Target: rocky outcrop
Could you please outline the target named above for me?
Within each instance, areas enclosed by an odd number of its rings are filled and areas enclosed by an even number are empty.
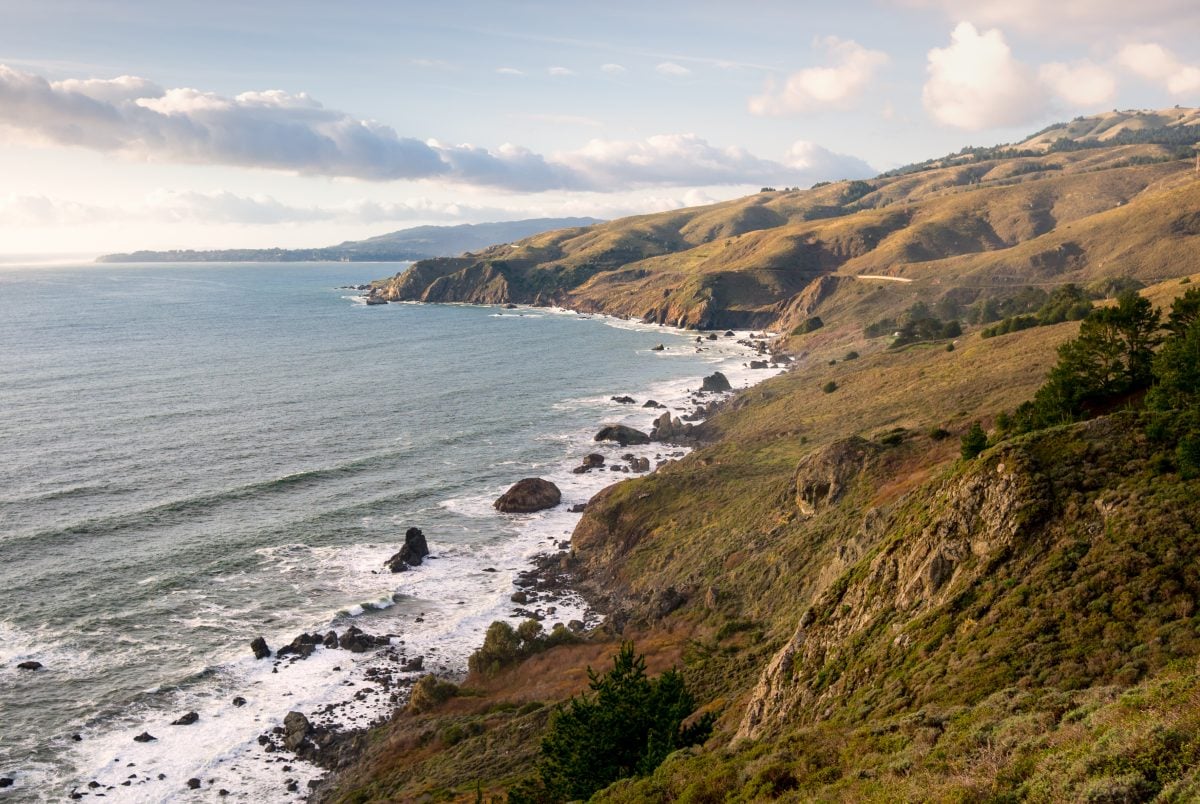
[[[717,371],[703,379],[701,391],[709,393],[718,393],[730,391],[732,387],[727,378],[722,372]]]
[[[554,507],[561,503],[561,492],[555,484],[541,478],[526,478],[519,481],[494,502],[494,508],[505,513],[530,513]]]
[[[800,463],[795,473],[795,504],[803,516],[813,516],[818,510],[836,504],[856,478],[860,477],[869,467],[872,461],[882,452],[883,448],[860,437],[854,437],[834,442],[805,457]]]
[[[250,647],[254,655],[255,659],[262,659],[271,656],[271,651],[264,638],[260,635],[250,643]]]
[[[425,536],[419,528],[411,527],[406,530],[404,544],[399,551],[387,560],[385,564],[393,573],[405,571],[411,566],[419,566],[425,557],[430,553]]]
[[[651,431],[650,438],[655,441],[670,443],[680,443],[692,440],[694,425],[684,422],[678,417],[672,417],[669,412],[665,412],[655,421]]]
[[[977,582],[1000,557],[1008,554],[1024,533],[1044,519],[1051,504],[1050,492],[1033,459],[1020,446],[1010,445],[991,453],[968,472],[948,479],[899,507],[881,529],[888,535],[843,573],[804,614],[793,636],[768,664],[754,690],[738,730],[738,737],[757,738],[783,723],[818,719],[827,707],[867,678],[830,675],[829,669],[859,634],[876,628],[886,619],[888,632],[903,646],[904,628],[949,599],[953,592]],[[830,446],[802,464],[797,474],[797,503],[815,511],[835,500],[871,456],[872,448],[858,438]]]
[[[623,425],[605,425],[594,437],[594,441],[613,441],[622,446],[650,444],[650,436],[634,428]]]

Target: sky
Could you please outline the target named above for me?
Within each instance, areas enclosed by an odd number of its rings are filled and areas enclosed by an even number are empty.
[[[320,246],[413,226],[575,215],[609,218],[719,201],[771,186],[809,186],[817,181],[857,178],[973,145],[1015,142],[1049,123],[1114,109],[1200,106],[1200,8],[1195,0],[863,0],[812,2],[672,0],[413,2],[274,0],[0,0],[0,254],[91,254],[138,249]]]

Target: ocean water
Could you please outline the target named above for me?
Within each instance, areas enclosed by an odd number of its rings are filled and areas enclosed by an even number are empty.
[[[699,344],[687,333],[559,311],[403,304],[367,307],[338,287],[393,273],[402,265],[211,265],[0,267],[0,777],[15,779],[0,800],[61,800],[72,791],[110,801],[212,800],[218,788],[243,801],[296,800],[320,770],[264,752],[255,740],[293,709],[310,713],[326,703],[349,700],[341,724],[364,725],[388,710],[387,696],[364,676],[378,657],[323,649],[307,660],[279,666],[252,658],[247,643],[261,634],[276,648],[300,632],[357,625],[371,633],[392,634],[401,651],[425,657],[426,670],[457,673],[491,621],[513,616],[512,580],[532,556],[568,538],[577,516],[565,510],[624,474],[572,474],[601,422],[626,422],[646,429],[657,412],[639,406],[650,395],[684,413],[688,390],[718,367],[740,386],[767,373],[744,368],[748,353],[729,338]],[[534,474],[555,480],[564,491],[564,506],[525,517],[497,514],[490,502],[514,481]],[[382,568],[411,525],[423,528],[435,558],[396,576]],[[679,450],[654,446],[598,449],[613,459],[629,451],[661,461]],[[546,624],[589,616],[575,599],[544,612]],[[201,715],[194,726],[172,726],[169,721],[192,709]],[[632,394],[639,407],[613,403],[613,394]],[[37,673],[15,669],[28,659],[45,665]],[[145,730],[158,738],[146,744],[131,739]]]

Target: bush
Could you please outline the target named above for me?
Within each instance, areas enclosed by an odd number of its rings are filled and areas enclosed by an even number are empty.
[[[843,357],[843,361],[848,361],[858,359],[860,355],[857,351],[851,351],[847,352],[845,356]]]
[[[793,329],[792,334],[797,335],[808,334],[824,326],[823,320],[818,315],[807,319]]]
[[[492,676],[509,666],[514,665],[533,655],[556,645],[577,642],[579,637],[560,623],[555,625],[550,634],[544,634],[541,622],[528,618],[515,629],[506,621],[495,621],[489,627],[482,646],[468,657],[468,670],[484,676]]]
[[[950,432],[944,428],[938,427],[932,429],[929,433],[930,438],[935,441],[941,441],[950,436]]]
[[[458,694],[458,687],[453,683],[442,681],[430,673],[424,676],[414,685],[408,705],[408,710],[414,713],[420,713],[427,712]]]
[[[838,387],[837,383],[831,380],[822,387],[822,391],[827,394],[836,391]]]
[[[963,459],[968,460],[974,459],[987,448],[988,442],[987,436],[981,425],[977,420],[971,427],[961,440],[961,454]]]
[[[621,778],[649,774],[674,750],[704,742],[711,733],[715,716],[707,713],[690,725],[683,725],[695,709],[695,702],[678,671],[670,670],[655,679],[646,678],[644,657],[635,655],[633,643],[624,643],[613,660],[613,668],[601,676],[588,668],[591,695],[580,696],[556,708],[542,743],[537,779],[528,780],[510,791],[510,803],[583,800]]]

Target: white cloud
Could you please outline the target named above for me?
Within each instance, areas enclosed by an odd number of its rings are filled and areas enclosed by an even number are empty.
[[[1070,63],[1055,62],[1041,65],[1038,72],[1039,80],[1058,97],[1075,107],[1093,107],[1109,103],[1116,95],[1117,87],[1116,80],[1109,70],[1089,60],[1082,60]]]
[[[991,29],[981,33],[971,23],[963,22],[957,25],[951,35],[951,44],[945,48],[936,48],[929,51],[927,69],[928,77],[923,89],[923,106],[939,123],[971,130],[1027,123],[1039,116],[1046,107],[1045,93],[1030,69],[1016,60],[999,30]]]
[[[1118,55],[1118,62],[1142,78],[1161,83],[1171,94],[1180,95],[1200,92],[1200,67],[1183,63],[1172,51],[1156,43],[1138,43],[1125,46]]]
[[[560,66],[551,66],[548,70],[549,75],[557,77],[572,76],[576,74],[574,71],[568,68]]]
[[[292,94],[275,90],[243,93],[232,98],[188,88],[165,89],[136,78],[51,83],[41,77],[0,66],[0,130],[52,145],[79,147],[140,160],[271,169],[309,175],[354,178],[375,181],[419,180],[519,192],[558,190],[612,191],[638,187],[714,184],[799,183],[812,179],[812,170],[762,158],[736,147],[720,148],[693,134],[662,135],[639,141],[593,140],[580,149],[546,156],[511,143],[490,149],[468,144],[449,144],[400,136],[390,127],[325,107],[307,94]],[[837,157],[823,167],[835,172],[819,179],[871,174],[868,165],[850,157]]]
[[[1064,38],[1088,39],[1100,34],[1126,35],[1130,31],[1152,30],[1162,32],[1196,29],[1200,24],[1200,5],[1193,0],[1057,0],[1049,3],[1045,0],[892,0],[899,5],[918,8],[939,8],[953,21],[968,19],[979,23],[1050,37],[1059,42]]]
[[[516,68],[510,67],[500,67],[495,70],[497,74],[516,76],[525,76],[524,72]]]
[[[831,36],[819,41],[819,48],[825,52],[830,65],[806,68],[790,75],[781,88],[770,80],[763,94],[749,99],[749,109],[755,115],[778,115],[846,104],[866,88],[877,70],[889,61],[889,57],[884,52],[866,49],[854,41]]]
[[[606,63],[600,66],[600,70],[605,73],[611,75],[619,75],[627,72],[627,69],[623,65],[615,63]]]
[[[690,69],[672,61],[667,61],[658,64],[655,69],[660,74],[672,77],[683,77],[691,75],[692,71]]]

